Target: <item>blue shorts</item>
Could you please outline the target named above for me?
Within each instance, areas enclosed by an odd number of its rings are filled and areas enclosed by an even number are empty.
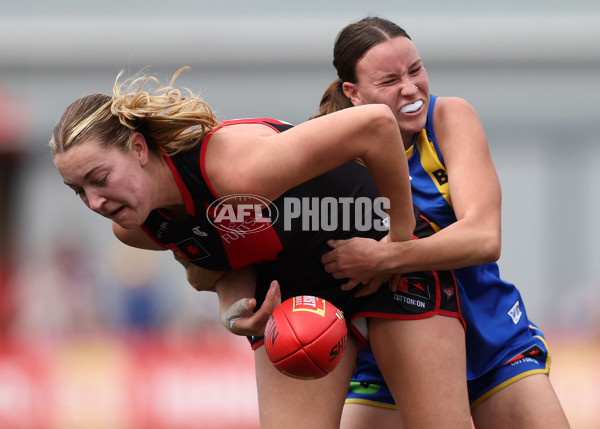
[[[545,339],[542,332],[531,322],[529,326],[530,336],[528,343],[515,346],[508,355],[510,357],[477,378],[468,381],[468,387],[469,399],[472,407],[484,400],[499,390],[526,376],[539,373],[549,374],[550,358]],[[364,404],[391,409],[396,409],[393,397],[386,384],[370,349],[365,346],[359,355],[346,400],[346,403]]]

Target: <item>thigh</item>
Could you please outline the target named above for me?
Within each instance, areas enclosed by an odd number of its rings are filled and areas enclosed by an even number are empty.
[[[547,374],[534,374],[520,379],[497,391],[486,399],[473,407],[472,412],[475,425],[479,429],[500,429],[508,427],[518,429],[550,429],[569,428],[569,424]]]
[[[399,320],[370,318],[369,323],[369,333],[371,346],[382,373],[392,393],[401,416],[404,428],[442,427],[463,428],[471,428],[471,423],[466,380],[466,362],[464,332],[463,326],[458,319],[440,315],[418,320]]]
[[[360,404],[345,404],[343,411],[340,429],[361,429],[375,427],[378,429],[402,429],[402,425],[400,421],[400,417],[397,410],[368,405]]]
[[[282,374],[274,367],[266,354],[264,344],[254,351],[261,429],[297,429],[339,429],[342,410],[359,346],[358,340],[349,336],[344,356],[336,369],[326,376],[316,380],[301,380],[292,378]]]

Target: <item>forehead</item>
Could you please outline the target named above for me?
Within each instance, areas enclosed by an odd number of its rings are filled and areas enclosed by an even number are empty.
[[[412,64],[420,59],[418,52],[411,40],[406,37],[400,36],[385,41],[374,46],[358,61],[356,68],[357,74],[365,73],[370,75],[374,73],[384,73],[396,71],[400,68],[407,68]]]
[[[53,159],[56,166],[59,172],[65,181],[69,183],[75,183],[82,180],[85,175],[93,169],[112,162],[118,157],[122,157],[126,155],[116,147],[107,148],[92,140],[90,140],[76,145],[63,152],[56,154]]]

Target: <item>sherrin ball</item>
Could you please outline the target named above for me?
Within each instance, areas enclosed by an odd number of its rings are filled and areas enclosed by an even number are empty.
[[[296,296],[283,302],[274,310],[267,323],[265,331],[265,344],[267,355],[276,368],[285,375],[296,378],[309,380],[323,377],[335,369],[342,357],[345,349],[347,338],[347,330],[343,312],[331,303],[321,298],[313,296]]]

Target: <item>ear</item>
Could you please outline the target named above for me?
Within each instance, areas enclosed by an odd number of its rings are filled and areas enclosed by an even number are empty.
[[[358,90],[357,86],[353,83],[348,82],[344,82],[342,85],[342,89],[347,98],[351,101],[353,105],[358,106],[356,105],[361,105],[363,104],[358,94]]]
[[[131,150],[133,154],[137,157],[139,162],[143,166],[147,164],[149,156],[149,152],[148,145],[146,141],[144,136],[139,132],[135,132],[132,137],[131,144]]]

